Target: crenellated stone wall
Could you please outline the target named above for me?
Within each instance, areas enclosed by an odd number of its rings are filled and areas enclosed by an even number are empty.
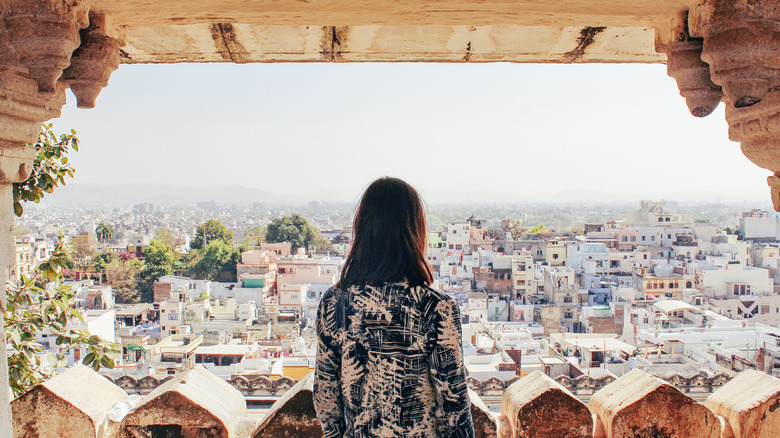
[[[704,404],[699,403],[669,383],[639,370],[633,370],[594,393],[587,406],[563,385],[539,372],[517,379],[503,392],[500,415],[490,411],[474,392],[470,391],[476,436],[502,438],[550,436],[561,437],[713,437],[759,438],[780,436],[780,379],[754,370],[744,371],[710,395]],[[126,412],[117,411],[116,402],[125,403],[125,391],[89,368],[79,366],[55,377],[13,402],[15,435],[58,438],[74,436],[76,425],[79,437],[111,438],[164,436],[190,438],[207,437],[251,438],[272,437],[322,437],[313,406],[312,395],[312,373],[288,389],[261,420],[248,418],[243,395],[238,389],[199,366],[165,381],[138,401],[130,401]],[[113,410],[113,421],[107,416]]]

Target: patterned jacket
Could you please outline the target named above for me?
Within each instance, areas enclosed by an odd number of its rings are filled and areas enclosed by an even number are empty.
[[[454,300],[446,294],[427,287],[409,287],[404,283],[386,283],[378,286],[354,286],[344,291],[332,286],[322,297],[316,323],[318,346],[314,391],[314,405],[326,438],[333,437],[365,438],[370,437],[443,437],[472,438],[474,433],[462,352],[460,314]]]

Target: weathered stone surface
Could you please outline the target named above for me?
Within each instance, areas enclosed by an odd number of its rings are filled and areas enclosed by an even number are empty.
[[[18,70],[4,69],[0,66],[0,147],[10,146],[19,147],[36,140],[40,131],[40,126],[43,121],[59,116],[65,101],[64,86],[58,85],[56,91],[49,93],[39,93],[37,82],[23,75]]]
[[[94,371],[83,365],[76,366],[44,382],[12,402],[14,437],[58,438],[67,437],[102,437],[105,431],[104,421],[112,405],[128,396],[124,391]]]
[[[691,33],[704,38],[702,59],[710,65],[713,81],[723,86],[723,91],[730,104],[737,108],[749,107],[761,101],[772,87],[777,86],[780,79],[780,20],[780,9],[776,0],[755,0],[750,2],[735,0],[711,0],[697,5],[692,9],[690,19]]]
[[[667,68],[668,75],[676,80],[681,96],[685,98],[690,112],[696,117],[704,117],[712,113],[720,102],[723,95],[721,87],[713,83],[710,74],[710,67],[701,59],[702,47],[702,40],[691,38],[686,35],[682,41],[676,41],[666,46],[665,51],[668,57]]]
[[[310,373],[289,390],[278,400],[272,406],[263,420],[252,435],[253,438],[279,438],[310,437],[314,438],[323,436],[321,426],[316,417],[313,401],[313,388],[314,374]]]
[[[56,83],[63,71],[70,63],[71,54],[79,45],[79,29],[87,27],[88,2],[72,0],[10,0],[3,12],[0,24],[3,28],[2,34],[4,37],[0,44],[3,48],[7,48],[0,57],[0,64],[8,65],[18,65],[27,69],[31,77],[37,82],[40,92],[53,92],[56,88]]]
[[[471,402],[471,407],[472,417],[475,429],[475,438],[496,438],[498,431],[498,416],[491,411],[473,390],[469,389],[468,391]]]
[[[78,108],[94,108],[97,96],[108,83],[111,73],[119,67],[119,48],[125,44],[124,30],[114,22],[111,18],[99,13],[92,13],[89,17],[90,22],[88,27],[80,31],[81,39],[81,45],[73,52],[70,62],[70,66],[62,73],[62,78],[70,87],[77,99]]]
[[[119,438],[133,438],[151,433],[172,433],[183,438],[219,437],[223,438],[234,437],[240,421],[247,413],[245,400],[242,394],[222,379],[198,365],[194,368],[178,375],[157,388],[146,396],[141,404],[124,418],[120,426]]]
[[[519,438],[524,437],[591,437],[593,433],[593,419],[586,406],[561,385],[539,371],[535,371],[511,385],[504,394],[502,399],[501,416],[506,419],[501,424],[507,424],[512,431],[507,433],[502,432],[502,436]]]
[[[716,438],[720,436],[721,425],[713,412],[690,397],[682,393],[671,385],[640,370],[634,369],[594,394],[587,405],[591,411],[599,416],[607,437],[667,437],[689,437]]]
[[[755,370],[746,370],[737,375],[728,383],[707,398],[704,404],[717,414],[727,420],[735,438],[764,438],[780,436],[780,391],[780,379]]]

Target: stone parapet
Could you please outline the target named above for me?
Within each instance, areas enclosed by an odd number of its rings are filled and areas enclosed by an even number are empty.
[[[514,383],[507,389],[502,398],[501,408],[502,426],[506,429],[501,432],[501,438],[528,438],[540,436],[571,437],[593,437],[593,419],[586,405],[558,383],[539,371],[536,371]]]
[[[728,424],[730,431],[735,438],[764,438],[780,436],[780,391],[780,380],[760,371],[746,370],[739,374],[727,384],[707,398],[705,405],[718,415],[724,418]]]
[[[721,433],[721,425],[715,414],[706,407],[662,380],[651,376],[643,371],[635,369],[616,380],[593,395],[588,404],[592,412],[597,415],[603,426],[605,437],[645,436],[719,438]]]
[[[86,366],[77,365],[68,370],[42,383],[12,402],[14,437],[60,438],[65,437],[101,438],[106,435],[107,414],[114,404],[128,397],[124,391]]]
[[[501,415],[491,412],[473,391],[469,392],[472,402],[472,412],[477,438],[536,437],[540,436],[617,438],[622,437],[708,437],[735,438],[780,436],[780,379],[753,370],[745,371],[711,395],[705,404],[700,404],[671,385],[640,370],[634,370],[594,393],[587,407],[563,385],[538,371],[517,380],[503,393]],[[108,411],[126,396],[124,390],[86,367],[78,366],[50,380],[13,402],[15,437],[32,436],[60,438],[71,436],[105,438],[149,436],[257,438],[264,437],[317,437],[322,435],[312,401],[313,373],[297,382],[276,402],[263,419],[248,416],[244,396],[233,386],[200,366],[171,378],[165,379],[122,418],[112,421],[106,419]],[[116,383],[127,382],[127,378],[119,378]]]

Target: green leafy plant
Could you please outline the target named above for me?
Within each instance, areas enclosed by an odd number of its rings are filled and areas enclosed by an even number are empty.
[[[51,129],[53,124],[43,124],[38,140],[30,146],[35,148],[37,152],[30,177],[24,182],[13,184],[14,211],[17,216],[21,216],[23,212],[22,201],[40,202],[46,193],[52,193],[60,184],[64,185],[66,176],[72,178],[75,170],[69,164],[68,154],[71,148],[77,152],[79,143],[75,130],[71,130],[69,134],[62,134],[58,137]]]
[[[119,354],[117,346],[85,331],[69,328],[75,321],[84,321],[80,312],[74,308],[75,294],[69,286],[63,284],[62,274],[67,255],[62,236],[49,259],[34,270],[31,277],[23,276],[18,284],[9,283],[6,288],[6,309],[5,316],[6,337],[8,348],[9,384],[16,396],[21,395],[53,374],[54,370],[43,361],[42,354],[44,349],[37,339],[38,333],[50,333],[56,335],[55,344],[61,346],[61,351],[52,355],[56,366],[65,366],[64,353],[74,348],[87,347],[87,353],[81,362],[98,371],[101,367],[114,368],[114,362],[110,355]]]

